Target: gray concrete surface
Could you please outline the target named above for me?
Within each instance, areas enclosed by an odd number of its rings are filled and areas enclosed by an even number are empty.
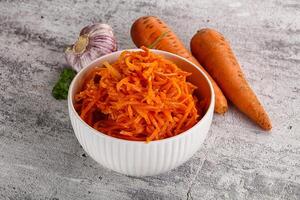
[[[0,0],[0,7],[0,185],[0,199],[73,199],[234,199],[300,199],[300,0],[276,0],[260,1],[232,0],[172,1],[127,1],[123,0],[117,1],[70,1]],[[146,14],[157,15],[171,25],[188,47],[190,39],[197,29],[204,27],[216,28],[230,40],[249,81],[271,116],[274,126],[271,133],[263,132],[249,121],[232,106],[225,116],[215,116],[209,135],[204,145],[191,160],[173,171],[154,177],[137,178],[125,176],[108,170],[100,166],[85,154],[74,136],[68,117],[67,102],[53,99],[50,92],[61,70],[66,64],[62,53],[66,45],[74,41],[81,27],[96,21],[107,22],[113,26],[121,49],[134,47],[129,34],[129,29],[134,19]]]

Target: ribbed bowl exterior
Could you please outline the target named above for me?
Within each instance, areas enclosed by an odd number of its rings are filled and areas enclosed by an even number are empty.
[[[211,101],[212,106],[210,106],[206,114],[195,126],[183,133],[167,139],[157,141],[153,141],[149,143],[123,140],[122,139],[114,138],[99,132],[89,126],[83,121],[80,118],[74,109],[72,103],[72,99],[69,94],[68,104],[70,119],[76,136],[83,149],[96,161],[103,166],[107,168],[123,174],[134,176],[148,176],[155,175],[166,172],[175,168],[187,161],[200,147],[203,143],[206,137],[210,127],[213,115],[214,103],[214,95]]]
[[[93,130],[81,121],[77,119],[70,108],[70,118],[76,136],[83,149],[96,161],[105,167],[121,173],[133,176],[150,176],[165,172],[175,168],[189,159],[200,147],[205,139],[211,123],[212,117],[212,112],[203,119],[201,124],[191,129],[181,137],[172,138],[160,141],[156,141],[148,143],[140,142],[135,142],[118,139],[100,135],[98,132]]]

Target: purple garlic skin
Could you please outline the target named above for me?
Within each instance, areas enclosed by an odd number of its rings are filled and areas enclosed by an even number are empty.
[[[94,60],[104,55],[117,51],[117,45],[116,40],[114,36],[112,28],[106,24],[96,23],[85,27],[81,30],[80,35],[78,39],[72,46],[67,48],[65,52],[66,58],[67,61],[74,70],[78,72],[83,68],[90,64]]]

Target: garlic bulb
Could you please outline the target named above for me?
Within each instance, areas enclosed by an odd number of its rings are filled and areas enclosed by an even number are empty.
[[[78,72],[89,64],[94,60],[102,56],[117,50],[116,40],[114,36],[112,28],[106,24],[97,23],[84,27],[81,31],[79,37],[75,43],[71,46],[66,49],[65,53],[67,62],[69,63],[74,70]]]

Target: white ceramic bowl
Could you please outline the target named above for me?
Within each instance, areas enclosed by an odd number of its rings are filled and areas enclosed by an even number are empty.
[[[211,84],[206,75],[193,64],[187,60],[174,54],[158,50],[152,50],[153,52],[164,56],[175,63],[184,70],[193,73],[189,80],[196,86],[204,85],[204,89],[198,93],[199,97],[205,97],[207,104],[206,112],[204,116],[198,123],[188,130],[176,136],[169,138],[148,143],[137,141],[131,141],[115,138],[102,133],[92,128],[82,120],[75,110],[73,104],[75,94],[79,91],[83,81],[88,72],[93,68],[97,66],[101,66],[104,61],[113,62],[117,59],[122,51],[115,52],[104,56],[96,60],[77,74],[72,83],[69,89],[68,102],[69,113],[72,125],[76,136],[83,149],[96,161],[103,166],[120,173],[135,176],[150,176],[165,172],[175,168],[187,161],[200,147],[203,143],[206,137],[212,121],[214,106],[214,93]]]

